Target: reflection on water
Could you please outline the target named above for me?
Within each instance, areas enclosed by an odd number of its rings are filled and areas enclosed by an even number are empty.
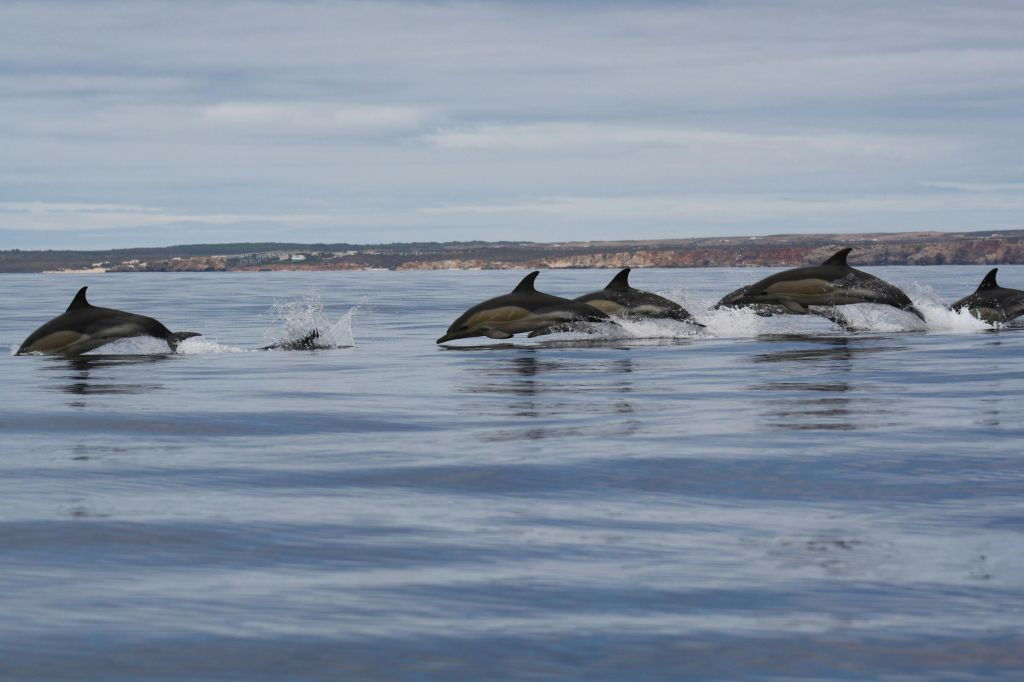
[[[751,390],[770,394],[760,404],[764,406],[763,414],[769,427],[788,430],[833,430],[850,431],[863,428],[869,417],[884,413],[887,400],[869,392],[863,383],[850,383],[856,359],[865,355],[898,351],[900,347],[876,345],[877,339],[841,337],[802,337],[784,336],[772,338],[773,343],[814,343],[812,348],[787,348],[754,356],[751,362],[773,364],[790,363],[785,372],[786,380],[767,379],[751,386]],[[794,374],[802,380],[792,380]]]
[[[59,373],[57,384],[53,389],[79,396],[94,395],[128,395],[152,392],[162,389],[162,384],[150,382],[112,381],[122,376],[120,368],[136,365],[149,365],[168,360],[172,356],[168,354],[154,355],[85,355],[70,357],[56,356],[52,358],[53,364],[45,369]],[[86,403],[80,400],[75,400],[68,403],[74,407],[84,407]],[[113,370],[108,373],[102,370]]]
[[[635,406],[625,397],[633,391],[633,360],[629,357],[597,358],[548,355],[550,348],[539,349],[535,347],[520,349],[520,353],[487,358],[481,365],[471,359],[463,367],[465,374],[458,391],[470,397],[464,409],[501,418],[527,419],[532,423],[498,431],[484,436],[484,440],[540,439],[558,436],[593,435],[595,419],[599,420],[601,429],[611,428],[617,433],[631,433],[640,427],[635,419],[623,419],[622,415],[633,415]],[[564,421],[569,417],[582,425],[554,426],[547,423],[552,420]],[[506,400],[480,402],[481,396],[507,396]],[[617,397],[609,401],[609,394]]]
[[[1001,398],[990,397],[978,399],[978,405],[980,414],[976,422],[977,424],[988,427],[993,427],[1000,426],[1001,422],[1000,416],[1002,412],[1000,408],[1002,400]]]

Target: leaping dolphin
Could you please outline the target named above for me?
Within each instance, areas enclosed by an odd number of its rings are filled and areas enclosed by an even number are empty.
[[[512,292],[485,301],[470,308],[453,322],[446,333],[435,342],[439,344],[458,339],[481,336],[497,339],[507,339],[518,333],[531,332],[530,337],[558,330],[585,330],[592,322],[612,322],[607,314],[587,304],[539,292],[534,287],[534,282],[540,271],[534,271],[525,276]]]
[[[685,308],[668,299],[653,293],[633,288],[629,285],[628,278],[631,268],[626,267],[619,272],[604,289],[579,296],[573,300],[586,303],[610,315],[631,318],[665,318],[685,322],[702,327]]]
[[[961,299],[950,305],[950,310],[959,311],[966,307],[972,315],[988,323],[1006,323],[1024,314],[1024,291],[1017,289],[1006,288],[999,286],[996,280],[996,274],[999,268],[993,268],[982,280],[975,292]]]
[[[119,310],[92,306],[86,299],[86,287],[81,287],[65,312],[42,325],[23,342],[16,354],[48,354],[79,355],[119,339],[140,336],[149,336],[165,340],[173,353],[181,340],[200,335],[194,332],[172,332],[156,319]]]
[[[924,316],[914,305],[903,291],[879,278],[849,266],[846,259],[852,248],[843,248],[820,265],[800,267],[780,272],[726,295],[715,307],[758,307],[767,312],[775,312],[779,305],[791,314],[811,314],[807,306],[829,307],[861,303],[872,303],[888,305],[912,313],[924,321]]]

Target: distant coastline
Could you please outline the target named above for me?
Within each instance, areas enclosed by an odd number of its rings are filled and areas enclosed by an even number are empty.
[[[720,237],[677,239],[542,243],[528,242],[466,242],[378,244],[374,245],[271,243],[204,244],[94,251],[0,250],[0,272],[30,272],[64,274],[94,274],[108,272],[241,272],[287,270],[457,270],[565,268],[790,266],[820,262],[837,249],[846,246],[854,247],[849,261],[855,265],[1024,264],[1024,230],[993,231],[775,235],[758,237]]]

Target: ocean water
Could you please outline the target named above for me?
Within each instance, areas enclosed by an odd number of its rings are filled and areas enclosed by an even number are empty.
[[[1024,332],[993,328],[940,306],[973,291],[987,267],[865,268],[902,287],[927,311],[928,328],[899,311],[860,305],[849,312],[864,332],[845,332],[816,317],[759,318],[745,311],[706,312],[718,297],[771,271],[762,269],[635,270],[631,283],[678,299],[709,326],[700,333],[674,322],[633,323],[615,334],[463,341],[446,348],[433,343],[464,308],[514,287],[522,272],[370,272],[0,276],[0,589],[0,680],[1021,680],[1024,660]],[[173,329],[203,332],[172,355],[156,340],[128,340],[77,358],[10,355],[36,326],[61,312],[84,283],[94,304],[153,315]],[[537,288],[565,296],[602,288],[613,270],[542,271]],[[316,325],[340,348],[306,353],[256,350]],[[1024,267],[1005,266],[1000,283],[1024,289]]]

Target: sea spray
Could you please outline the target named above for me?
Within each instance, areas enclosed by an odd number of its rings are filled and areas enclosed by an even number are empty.
[[[352,318],[363,302],[353,306],[332,323],[328,317],[319,294],[315,292],[296,300],[275,301],[266,314],[270,322],[263,336],[267,346],[286,344],[306,337],[315,332],[317,345],[324,347],[351,347],[355,345]]]
[[[146,336],[139,336],[115,341],[91,352],[90,354],[103,355],[144,355],[167,354],[171,352],[165,340]],[[179,343],[176,353],[186,355],[247,352],[249,349],[222,344],[212,339],[200,336],[196,336],[185,340]]]

